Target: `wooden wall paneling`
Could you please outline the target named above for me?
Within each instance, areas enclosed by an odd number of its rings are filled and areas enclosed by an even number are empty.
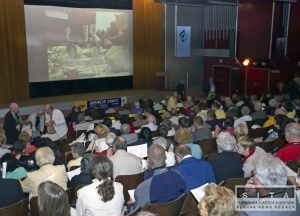
[[[133,89],[145,89],[154,88],[155,73],[162,70],[160,67],[163,65],[162,60],[162,51],[163,47],[162,38],[162,4],[156,3],[152,0],[133,0],[133,39],[134,37],[133,46],[133,60],[134,58],[133,67],[134,72],[133,85]]]
[[[0,24],[1,28],[0,41],[0,57],[2,61],[0,66],[1,70],[0,73],[1,77],[0,94],[0,102],[21,101],[29,99],[29,91],[28,70],[27,59],[26,38],[25,25],[24,4],[23,0],[1,0],[0,9]]]

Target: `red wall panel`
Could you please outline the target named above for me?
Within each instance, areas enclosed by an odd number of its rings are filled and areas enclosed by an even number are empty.
[[[243,58],[249,57],[256,58],[266,58],[269,56],[270,38],[271,31],[272,9],[272,1],[268,2],[264,2],[252,3],[240,4],[238,12],[238,33],[237,56]]]

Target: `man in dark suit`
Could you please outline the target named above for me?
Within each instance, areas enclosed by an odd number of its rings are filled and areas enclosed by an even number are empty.
[[[0,208],[2,208],[16,203],[26,198],[21,188],[19,181],[14,179],[2,179],[1,177],[0,182]]]
[[[22,129],[22,120],[19,111],[19,107],[17,103],[14,102],[10,104],[10,108],[9,112],[5,115],[4,120],[4,126],[5,134],[7,138],[7,143],[10,144],[14,144],[14,142],[18,140],[18,137]]]

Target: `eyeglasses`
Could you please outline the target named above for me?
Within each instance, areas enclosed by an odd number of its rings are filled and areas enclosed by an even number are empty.
[[[197,206],[198,209],[200,210],[200,209],[207,212],[208,211],[201,206],[201,202],[199,202]]]

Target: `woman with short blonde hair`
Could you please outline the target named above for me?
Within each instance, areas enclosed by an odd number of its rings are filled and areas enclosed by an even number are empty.
[[[94,148],[95,152],[100,153],[101,151],[100,144],[103,142],[105,142],[105,139],[110,131],[108,127],[103,124],[100,124],[96,126],[94,130],[95,130],[95,131],[98,135],[98,139],[94,141],[95,146]]]
[[[235,195],[232,190],[229,189],[215,184],[211,183],[204,188],[205,195],[204,196],[197,206],[199,210],[200,215],[203,216],[238,216],[239,214],[235,209],[236,199]]]
[[[67,188],[68,177],[66,171],[66,170],[64,165],[60,165],[54,166],[53,163],[55,159],[55,157],[53,151],[48,147],[41,147],[36,151],[35,156],[36,162],[39,167],[40,167],[38,170],[30,172],[27,173],[27,177],[22,182],[22,186],[23,192],[27,193],[31,193],[29,195],[29,199],[34,196],[38,196],[38,187],[41,183],[45,181],[50,180],[55,183],[62,187],[65,191]]]

